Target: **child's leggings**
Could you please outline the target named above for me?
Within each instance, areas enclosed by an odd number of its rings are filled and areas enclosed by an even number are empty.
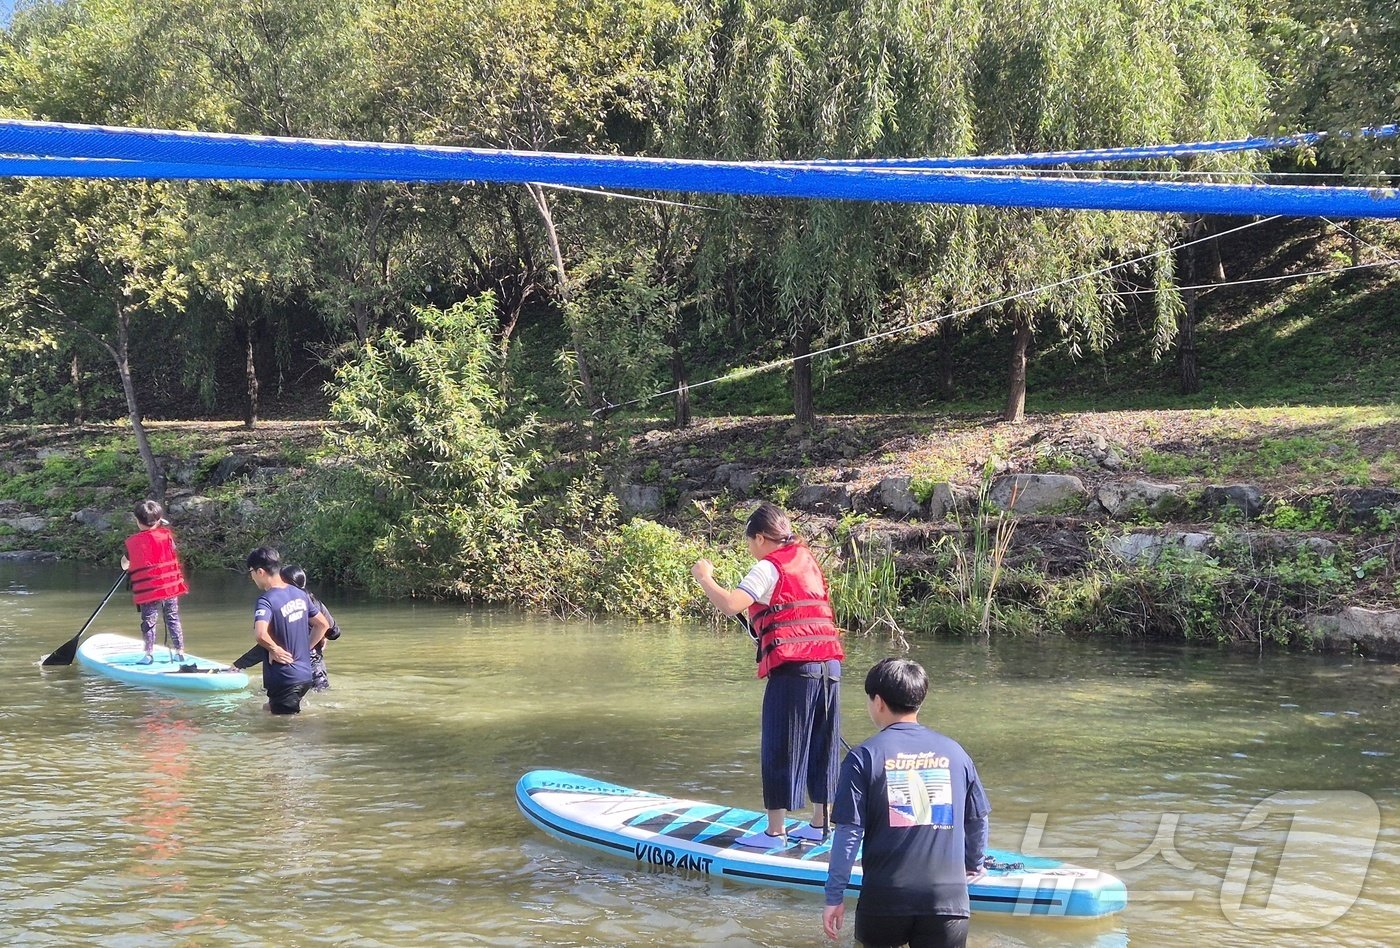
[[[184,643],[182,627],[179,614],[177,597],[173,597],[144,604],[139,607],[142,633],[146,652],[150,653],[154,648],[157,618],[163,611],[166,629],[175,651],[184,652]]]

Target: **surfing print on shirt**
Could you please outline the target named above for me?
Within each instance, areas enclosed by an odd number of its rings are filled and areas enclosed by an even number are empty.
[[[912,754],[900,753],[894,758],[887,758],[885,762],[889,817],[889,825],[893,828],[924,826],[952,828],[954,815],[951,771],[949,757],[931,753]]]

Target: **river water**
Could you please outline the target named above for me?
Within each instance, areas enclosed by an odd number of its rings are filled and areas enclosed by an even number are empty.
[[[544,837],[517,813],[512,786],[525,770],[554,767],[667,794],[758,808],[758,684],[743,632],[694,625],[564,622],[434,604],[327,597],[347,635],[327,649],[333,687],[296,718],[270,718],[255,692],[190,699],[137,689],[73,668],[41,669],[34,663],[77,631],[114,577],[78,565],[0,565],[0,658],[4,672],[0,722],[0,943],[8,945],[823,945],[817,896],[662,873]],[[972,946],[1385,945],[1400,943],[1397,667],[1354,658],[1257,654],[1116,643],[919,641],[911,654],[929,668],[935,685],[921,720],[959,739],[977,762],[993,806],[993,846],[1055,856],[1120,875],[1131,895],[1123,915],[1093,922],[975,916]],[[250,642],[253,587],[241,574],[199,574],[182,608],[191,652],[231,660]],[[891,644],[874,638],[849,643],[844,727],[851,742],[870,734],[858,681]],[[134,611],[120,592],[92,628],[137,635]]]

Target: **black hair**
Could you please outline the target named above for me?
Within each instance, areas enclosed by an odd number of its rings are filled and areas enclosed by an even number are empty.
[[[133,511],[136,519],[144,527],[151,527],[163,520],[164,510],[161,504],[151,499],[146,499],[136,504]]]
[[[926,698],[928,687],[928,677],[923,667],[913,660],[890,657],[882,660],[874,665],[866,675],[864,689],[868,697],[881,697],[892,712],[902,714],[916,712]]]
[[[280,573],[281,558],[277,550],[269,547],[258,547],[249,554],[246,560],[246,564],[249,570],[260,569],[270,573]]]
[[[305,590],[307,583],[307,577],[305,571],[301,566],[292,564],[281,567],[280,574],[283,581],[298,588]]]
[[[785,545],[793,543],[797,540],[788,517],[780,507],[766,501],[761,503],[750,515],[745,525],[745,534],[746,538],[764,537],[772,541]]]

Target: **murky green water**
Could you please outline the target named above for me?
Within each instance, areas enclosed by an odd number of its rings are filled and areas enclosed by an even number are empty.
[[[661,874],[542,836],[517,814],[512,785],[526,769],[575,769],[616,783],[756,808],[759,686],[743,634],[687,627],[565,623],[442,606],[341,599],[330,603],[348,634],[327,652],[334,689],[292,720],[267,717],[258,695],[188,699],[139,690],[73,668],[40,670],[34,662],[73,634],[111,583],[110,574],[69,566],[0,566],[0,821],[0,943],[8,945],[423,945],[822,945],[817,897]],[[1396,667],[1356,660],[1055,642],[921,643],[914,649],[937,683],[923,720],[958,738],[977,760],[993,804],[993,845],[1057,855],[1123,876],[1134,901],[1122,916],[1094,923],[975,917],[971,945],[1380,945],[1400,943],[1399,891]],[[232,659],[248,642],[253,588],[240,575],[199,575],[183,610],[193,652]],[[856,682],[887,643],[853,642],[845,726],[852,740],[870,733]],[[129,601],[113,601],[94,628],[137,634]],[[1372,800],[1380,815],[1379,840],[1367,839]],[[1274,812],[1250,811],[1274,794]]]

